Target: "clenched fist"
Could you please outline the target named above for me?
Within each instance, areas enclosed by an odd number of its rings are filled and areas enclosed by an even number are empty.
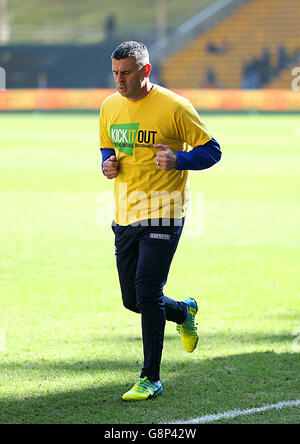
[[[116,157],[117,156],[111,156],[110,158],[106,160],[103,164],[103,169],[105,176],[109,179],[113,179],[117,177],[118,175],[118,161]]]
[[[154,145],[154,148],[158,148],[162,150],[156,153],[156,162],[158,167],[162,170],[170,170],[176,168],[177,158],[173,151],[166,145],[160,144],[156,144],[158,145]]]

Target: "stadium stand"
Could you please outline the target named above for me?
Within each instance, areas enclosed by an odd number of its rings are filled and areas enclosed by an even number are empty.
[[[290,0],[285,4],[280,0],[251,0],[250,2],[242,6],[211,29],[193,40],[182,49],[164,60],[161,65],[160,77],[168,88],[250,88],[254,89],[267,86],[269,82],[273,82],[290,63],[300,49],[300,0]]]
[[[232,2],[237,6],[228,13],[215,17],[215,21],[204,26],[197,37],[198,27],[190,42],[181,41],[181,50],[170,34],[176,52],[166,50],[163,56],[160,69],[159,64],[154,61],[152,80],[170,88],[242,88],[246,89],[269,88],[290,88],[291,80],[291,63],[295,60],[300,50],[300,0],[288,0],[288,7],[279,0],[237,0]],[[7,88],[34,88],[38,87],[59,88],[85,88],[112,87],[110,55],[115,46],[120,42],[120,35],[114,37],[110,29],[105,32],[108,38],[99,43],[87,44],[11,44],[7,46],[0,46],[0,64],[7,72]],[[197,8],[201,12],[205,6],[215,5],[214,0],[199,0],[198,7],[194,0],[188,9],[190,14]],[[172,1],[168,7],[174,6],[172,26],[179,22],[179,15],[183,16],[182,9],[176,9]],[[146,32],[144,41],[149,46],[152,42],[146,40]],[[88,23],[82,20],[82,26]]]
[[[0,6],[7,5],[0,12],[0,66],[4,68],[7,74],[7,89],[47,87],[52,88],[85,88],[112,87],[112,81],[110,55],[117,44],[124,40],[141,40],[149,46],[158,39],[157,22],[159,2],[155,2],[155,6],[146,0],[104,2],[99,9],[99,0],[75,0],[71,2],[56,0],[50,2],[44,1],[37,7],[36,0],[29,0],[25,3],[20,0],[0,0]],[[187,6],[175,0],[164,0],[167,18],[165,33],[170,32],[191,16],[216,0],[191,0]],[[156,64],[153,71],[154,82],[158,77]]]
[[[110,56],[116,44],[113,40],[96,45],[86,45],[82,46],[70,45],[49,45],[41,47],[40,45],[16,46],[12,46],[0,47],[0,66],[6,69],[7,77],[7,89],[47,87],[50,88],[96,88],[105,86],[109,86],[109,81],[111,74]]]
[[[292,71],[294,67],[300,67],[300,52],[298,52],[296,56],[292,59],[291,63],[287,66],[287,68],[282,70],[276,77],[267,84],[265,88],[268,89],[291,89],[291,84],[293,80]]]
[[[54,45],[61,44],[95,44],[109,38],[112,34],[121,40],[130,36],[131,39],[145,40],[153,42],[157,39],[157,17],[163,18],[164,14],[158,12],[163,8],[165,12],[167,31],[171,31],[187,20],[202,9],[215,2],[217,0],[190,0],[186,2],[181,2],[177,0],[131,0],[127,2],[123,0],[104,1],[94,0],[25,0],[0,0],[0,8],[2,3],[6,3],[6,15],[6,26],[9,39],[6,43],[11,45],[30,44],[50,44]],[[0,14],[0,34],[1,32],[1,12]]]

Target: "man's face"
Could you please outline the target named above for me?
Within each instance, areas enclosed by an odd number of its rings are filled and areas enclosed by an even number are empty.
[[[112,69],[117,88],[120,94],[130,100],[138,100],[143,93],[146,84],[147,78],[149,75],[151,66],[147,64],[144,68],[139,68],[133,56],[127,57],[129,58],[118,60],[112,58]]]

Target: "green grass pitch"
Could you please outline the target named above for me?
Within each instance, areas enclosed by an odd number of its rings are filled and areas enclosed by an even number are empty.
[[[221,142],[224,155],[221,163],[210,170],[190,173],[190,192],[203,191],[205,220],[203,236],[197,238],[183,236],[174,260],[165,294],[179,300],[191,295],[197,299],[200,309],[198,317],[200,341],[196,352],[188,355],[183,349],[173,324],[167,323],[161,374],[165,395],[149,402],[125,404],[120,396],[136,382],[142,365],[142,348],[139,316],[125,310],[121,303],[111,228],[97,223],[101,209],[99,192],[112,190],[113,183],[101,176],[98,147],[98,114],[29,114],[0,114],[0,423],[153,423],[177,421],[237,409],[245,409],[300,399],[299,377],[300,373],[300,301],[299,297],[300,221],[300,123],[297,115],[205,115],[204,119],[214,136]],[[225,420],[230,423],[299,423],[300,409],[293,407]]]

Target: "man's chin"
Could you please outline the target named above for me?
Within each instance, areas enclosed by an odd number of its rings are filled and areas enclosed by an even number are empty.
[[[127,88],[118,88],[118,91],[122,96],[127,97],[128,93],[128,92]]]

